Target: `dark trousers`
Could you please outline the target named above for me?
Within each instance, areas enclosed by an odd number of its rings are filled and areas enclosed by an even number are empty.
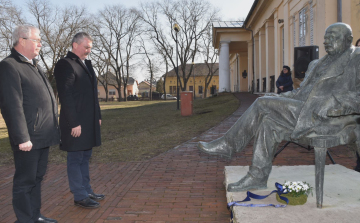
[[[92,149],[84,151],[68,152],[67,155],[67,169],[69,184],[70,189],[74,196],[74,201],[79,201],[87,198],[89,193],[93,193],[90,184],[89,166],[89,162],[92,153]]]
[[[44,174],[45,176],[48,161],[49,147],[42,149],[38,149],[25,152],[26,151],[14,151],[14,155],[15,171],[13,182],[13,208],[17,219],[16,223],[32,223],[36,221],[40,215],[41,201],[41,184]]]

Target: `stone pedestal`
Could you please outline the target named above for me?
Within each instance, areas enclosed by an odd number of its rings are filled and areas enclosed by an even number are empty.
[[[300,222],[306,223],[311,222],[327,223],[332,222],[354,222],[354,219],[360,219],[360,173],[337,164],[325,166],[323,205],[323,209],[318,209],[316,205],[315,186],[315,165],[303,166],[275,166],[274,165],[267,184],[268,188],[264,190],[252,190],[251,192],[261,195],[266,195],[275,189],[275,182],[282,184],[286,181],[305,181],[313,187],[313,196],[309,196],[307,201],[304,205],[294,206],[288,206],[284,208],[264,207],[234,207],[234,222],[247,222],[252,223],[275,222],[279,223]],[[237,181],[247,174],[248,167],[240,166],[227,166],[225,169],[225,189],[229,183]],[[226,192],[227,201],[240,201],[246,198],[246,192]],[[263,200],[253,200],[246,203],[261,204],[279,204],[276,199],[276,195],[274,194]]]

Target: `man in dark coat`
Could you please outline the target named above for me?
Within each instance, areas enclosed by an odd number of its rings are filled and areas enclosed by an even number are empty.
[[[93,147],[101,145],[101,137],[100,133],[101,117],[97,94],[98,94],[96,76],[90,60],[85,60],[91,51],[92,45],[92,37],[86,33],[82,32],[76,34],[72,41],[72,51],[68,53],[66,57],[58,61],[55,67],[54,73],[56,80],[59,97],[61,105],[60,118],[61,140],[60,149],[67,152],[67,170],[70,189],[74,196],[74,204],[81,207],[88,208],[96,208],[101,205],[96,201],[104,199],[104,195],[94,193],[90,185],[89,166],[89,160],[91,157]]]
[[[35,27],[28,25],[23,25],[15,28],[13,35],[13,48],[10,55],[0,63],[0,106],[1,112],[7,126],[11,146],[13,150],[15,169],[13,184],[13,206],[18,222],[28,223],[41,222],[53,223],[58,221],[44,217],[40,214],[41,202],[41,182],[45,174],[48,161],[49,146],[59,144],[60,140],[59,130],[57,121],[58,111],[57,105],[52,88],[44,73],[34,58],[38,56],[41,46],[40,31]]]
[[[278,89],[277,94],[283,93],[294,90],[293,89],[293,84],[290,67],[285,65],[284,65],[281,73],[276,82],[276,86]]]

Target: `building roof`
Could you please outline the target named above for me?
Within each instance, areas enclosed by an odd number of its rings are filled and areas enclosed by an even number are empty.
[[[245,20],[246,21],[214,21],[212,24],[214,29],[215,28],[246,28],[246,24],[247,24],[251,16],[257,5],[259,1],[260,0],[254,0],[253,4]]]
[[[251,16],[257,5],[259,1],[260,0],[254,0],[254,2],[246,18],[244,22],[244,28],[246,28],[246,24],[247,24]]]
[[[107,83],[111,85],[117,85],[116,77],[112,72],[108,72],[107,77]],[[134,85],[135,81],[136,82],[134,78],[130,77],[129,78],[127,85]],[[102,85],[99,81],[104,82],[105,77],[103,76],[105,75],[99,75],[98,78],[99,80],[98,85],[99,85],[103,86]]]
[[[216,28],[242,28],[244,23],[243,21],[216,21],[212,23],[213,27]]]
[[[192,77],[194,73],[195,75],[196,76],[207,76],[209,71],[207,65],[204,63],[196,63],[195,65],[194,63],[194,68],[192,73],[191,75]],[[164,77],[165,75],[168,77],[175,77],[176,75],[176,73],[174,69],[171,70],[163,75]],[[214,63],[213,68],[213,69],[217,71],[214,74],[214,76],[218,76],[219,74],[219,63]],[[187,75],[189,73],[192,66],[192,64],[187,64],[186,67],[186,71]],[[182,72],[180,66],[179,67],[179,74],[180,76]]]
[[[149,86],[150,86],[150,83],[147,81],[142,81],[142,83],[141,81],[139,85],[143,83]]]

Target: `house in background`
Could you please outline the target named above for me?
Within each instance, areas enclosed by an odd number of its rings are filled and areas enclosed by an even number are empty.
[[[142,81],[139,85],[138,87],[139,91],[138,96],[141,97],[149,97],[150,93],[150,83],[147,81]],[[156,91],[156,83],[153,83],[152,88],[152,92]]]
[[[111,101],[113,99],[117,100],[119,97],[118,90],[114,87],[118,85],[114,74],[108,71],[107,78],[108,93],[108,97]],[[129,77],[126,90],[127,91],[127,95],[125,96],[132,95],[137,95],[138,93],[138,82],[134,79],[131,77]],[[106,94],[105,89],[103,85],[104,81],[104,77],[105,76],[102,75],[98,76],[98,96],[99,100],[105,100],[106,98]],[[123,87],[122,85],[121,88],[121,98],[124,98]]]
[[[318,52],[319,58],[323,57],[326,53],[323,46],[325,30],[328,26],[336,22],[343,22],[348,24],[352,27],[354,39],[353,44],[360,38],[360,0],[345,0],[341,1],[333,0],[255,0],[249,13],[244,22],[213,22],[213,46],[220,51],[219,56],[219,91],[241,92],[252,91],[261,93],[266,92],[274,92],[275,87],[275,83],[282,69],[283,65],[287,65],[291,68],[294,81],[294,87],[297,88],[302,80],[301,75],[295,78],[294,66],[299,60],[297,55],[295,59],[295,47],[302,47],[307,46],[314,50],[318,45]]]
[[[138,85],[139,87],[138,81],[131,77],[130,76],[127,84],[127,96],[130,95],[138,95],[139,91]],[[122,96],[123,98],[123,95]]]
[[[205,89],[205,79],[209,72],[208,66],[204,63],[197,63],[193,64],[186,64],[186,73],[189,73],[192,66],[194,66],[190,77],[187,83],[186,91],[190,91],[195,92],[195,97],[201,98],[205,96],[205,91],[207,91],[206,95],[208,97],[218,92],[219,88],[219,64],[215,63],[212,70],[216,70],[207,89]],[[176,96],[177,92],[176,91],[177,80],[176,73],[174,69],[163,75],[165,81],[165,85],[166,93]],[[181,72],[179,68],[179,75],[181,78]],[[179,82],[179,84],[180,93],[181,91]],[[182,78],[179,79],[182,81]]]

